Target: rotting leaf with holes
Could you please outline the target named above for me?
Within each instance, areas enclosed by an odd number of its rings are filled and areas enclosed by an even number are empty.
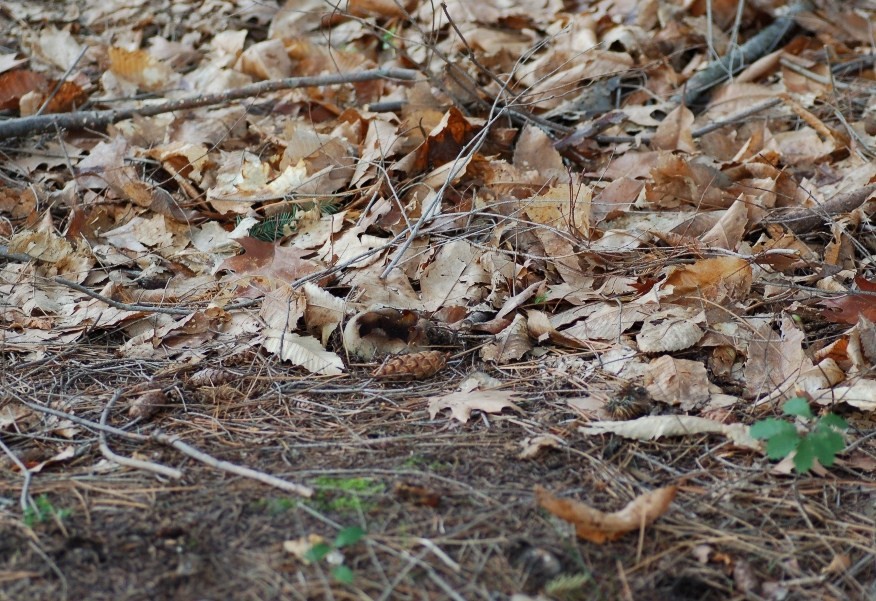
[[[457,392],[429,398],[429,409],[430,419],[435,419],[438,413],[444,409],[450,409],[453,418],[465,424],[470,419],[472,410],[478,410],[488,413],[499,413],[507,407],[522,414],[522,409],[512,401],[517,397],[514,392],[494,390],[477,390],[469,392]]]

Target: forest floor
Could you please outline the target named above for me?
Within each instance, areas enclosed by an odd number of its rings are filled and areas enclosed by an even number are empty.
[[[825,0],[786,11],[785,2],[584,0],[448,1],[349,0],[339,8],[326,1],[30,1],[0,3],[0,600],[618,600],[876,600],[876,292],[871,199],[876,195],[874,2]],[[709,75],[707,66],[741,46],[747,52]]]

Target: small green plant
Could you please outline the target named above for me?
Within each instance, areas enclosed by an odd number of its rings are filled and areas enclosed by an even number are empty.
[[[297,215],[297,210],[293,207],[292,211],[279,214],[269,218],[251,227],[249,231],[249,235],[254,238],[267,242],[273,242],[278,240],[284,236],[293,233],[296,227]]]
[[[317,492],[313,500],[319,509],[344,513],[368,513],[378,505],[370,498],[381,494],[386,490],[384,484],[371,478],[335,478],[323,476],[316,479],[314,483]]]
[[[254,502],[252,507],[256,510],[265,512],[270,515],[275,516],[297,508],[299,504],[298,499],[283,498],[279,498],[261,499]]]
[[[801,397],[795,397],[783,404],[783,414],[803,419],[805,429],[801,434],[794,421],[770,418],[759,421],[752,425],[750,429],[751,436],[757,439],[766,440],[766,455],[773,460],[780,460],[794,452],[794,467],[800,473],[808,472],[812,467],[816,458],[824,467],[830,467],[834,462],[835,456],[845,448],[845,442],[842,433],[848,426],[845,420],[834,414],[830,413],[816,419],[806,399]]]
[[[584,588],[592,579],[588,573],[581,572],[573,574],[562,574],[554,578],[545,585],[545,592],[549,597],[557,599],[561,601],[578,601],[586,598],[588,591]]]
[[[357,526],[350,526],[339,531],[333,543],[318,543],[312,546],[304,556],[307,561],[313,563],[318,563],[324,560],[331,565],[330,572],[333,578],[342,584],[352,584],[354,577],[353,571],[343,563],[344,559],[340,549],[358,542],[365,536],[365,531]]]
[[[59,509],[53,506],[47,495],[43,494],[36,498],[32,504],[24,511],[23,520],[26,526],[31,528],[36,524],[46,522],[54,518],[64,520],[72,514],[72,509]]]

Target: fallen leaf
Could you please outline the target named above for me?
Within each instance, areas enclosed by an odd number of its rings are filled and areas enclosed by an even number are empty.
[[[762,450],[762,444],[750,436],[748,426],[741,424],[724,424],[716,421],[694,416],[678,415],[664,415],[662,416],[647,416],[629,421],[607,422],[595,422],[579,428],[580,433],[591,435],[612,433],[625,437],[640,440],[654,440],[666,436],[683,436],[707,433],[716,433],[725,435],[735,444],[740,447],[758,450]]]
[[[452,417],[463,423],[467,423],[473,410],[478,410],[488,413],[499,413],[507,407],[523,414],[522,409],[512,401],[518,396],[513,392],[493,390],[476,390],[468,392],[457,392],[429,398],[429,409],[430,419],[434,419],[441,410],[450,409]]]
[[[676,486],[668,486],[644,493],[617,512],[607,513],[575,500],[559,498],[540,486],[535,485],[535,494],[538,505],[561,519],[569,522],[575,526],[577,537],[599,544],[615,540],[629,532],[640,530],[652,523],[667,511],[677,492]]]
[[[279,356],[283,359],[300,366],[313,373],[323,375],[340,375],[345,369],[342,359],[335,353],[325,350],[316,339],[310,336],[304,336],[275,329],[267,329],[264,333],[262,344],[266,350]]]

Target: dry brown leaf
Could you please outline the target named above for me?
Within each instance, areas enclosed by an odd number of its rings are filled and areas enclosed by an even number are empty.
[[[822,300],[820,304],[828,308],[821,314],[827,319],[836,323],[857,324],[859,317],[863,317],[872,322],[876,321],[876,283],[870,281],[858,274],[855,278],[855,282],[861,292],[854,292],[835,298]]]
[[[304,312],[304,321],[309,332],[318,331],[323,345],[327,344],[329,336],[338,326],[344,317],[345,305],[344,299],[335,296],[312,282],[307,282],[303,288],[306,305]]]
[[[281,79],[291,76],[293,69],[293,65],[281,40],[273,39],[256,43],[245,50],[241,55],[236,66],[238,70],[259,80],[274,79]]]
[[[270,282],[290,283],[299,278],[319,271],[322,267],[318,262],[304,258],[314,253],[289,246],[281,246],[275,243],[262,241],[251,237],[237,238],[238,243],[243,247],[244,253],[227,259],[220,265],[219,269],[228,269],[239,275],[258,276],[264,277]]]
[[[156,414],[162,406],[166,405],[168,400],[164,392],[160,389],[153,389],[145,392],[138,396],[130,405],[128,411],[129,416],[135,418],[148,419]]]
[[[709,399],[710,394],[707,370],[702,362],[683,359],[677,359],[668,355],[663,355],[650,363],[645,374],[645,384],[649,393],[654,399],[673,405],[679,405],[683,410],[688,411],[694,408],[699,404]]]
[[[692,128],[694,121],[693,112],[684,105],[680,105],[667,115],[658,127],[651,141],[651,147],[662,150],[679,151],[691,153],[696,152],[696,146],[692,134]]]
[[[744,298],[750,290],[753,275],[751,266],[745,259],[733,257],[717,257],[697,261],[691,265],[670,268],[666,280],[660,284],[660,297],[668,300],[700,297],[707,300],[717,302],[727,299],[735,300]]]
[[[38,73],[28,70],[17,70],[4,73],[0,76],[0,110],[17,110],[22,97],[29,93],[36,92],[41,94],[49,89],[49,82],[46,77]]]
[[[576,500],[559,498],[537,484],[534,489],[537,503],[552,514],[574,525],[579,538],[599,544],[618,539],[627,533],[643,529],[668,511],[670,505],[676,495],[678,489],[674,486],[668,486],[644,493],[632,501],[621,510],[608,514]]]
[[[703,336],[704,332],[698,324],[705,322],[705,315],[701,312],[680,307],[670,307],[649,316],[643,323],[640,331],[636,336],[636,341],[640,351],[647,353],[672,352],[689,348],[698,342]]]
[[[142,50],[131,51],[111,46],[108,50],[111,67],[111,71],[117,75],[134,83],[146,90],[155,91],[170,87],[173,81],[178,78],[170,67],[156,59],[147,52]]]
[[[450,409],[452,417],[463,423],[468,422],[474,409],[489,413],[499,413],[508,407],[522,414],[523,410],[512,401],[518,397],[515,392],[492,390],[474,390],[469,392],[457,392],[429,398],[429,409],[430,419],[435,419],[438,413],[444,409]]]
[[[497,335],[494,341],[487,344],[481,349],[481,357],[486,361],[493,361],[501,365],[516,361],[532,349],[532,343],[528,333],[527,320],[523,315],[517,314],[510,325]]]

